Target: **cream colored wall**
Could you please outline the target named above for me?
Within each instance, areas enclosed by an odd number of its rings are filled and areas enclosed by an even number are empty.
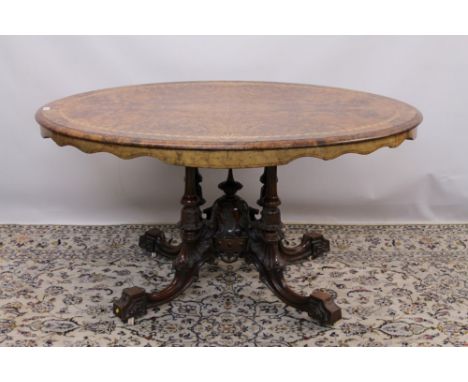
[[[468,79],[468,37],[5,37],[0,37],[0,223],[93,223],[164,222],[177,220],[180,196],[182,191],[183,170],[149,158],[141,158],[125,161],[106,154],[86,155],[73,148],[60,148],[49,140],[42,140],[33,117],[35,110],[46,102],[75,93],[99,88],[151,82],[199,80],[255,80],[297,82],[335,86],[367,91],[393,97],[412,104],[421,110],[425,118],[416,141],[405,143],[396,150],[384,149],[368,156],[346,155],[328,162],[305,157],[279,169],[279,186],[284,220],[331,223],[428,222],[468,221],[468,112],[467,101]],[[235,175],[245,185],[241,193],[252,205],[258,199],[260,170],[237,170]],[[216,185],[225,177],[225,171],[203,169],[205,198],[210,202],[219,195]]]

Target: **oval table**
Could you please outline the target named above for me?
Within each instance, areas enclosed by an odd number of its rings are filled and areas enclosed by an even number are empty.
[[[44,137],[51,138],[60,146],[71,145],[87,153],[108,152],[125,159],[149,155],[174,165],[185,166],[185,190],[181,202],[181,244],[175,245],[166,240],[164,233],[157,229],[148,230],[140,239],[140,246],[146,250],[173,259],[175,274],[173,281],[159,292],[147,292],[139,287],[126,288],[113,306],[113,312],[125,322],[146,313],[147,308],[168,302],[185,290],[198,275],[201,265],[216,257],[230,263],[240,258],[255,265],[263,282],[285,303],[304,311],[321,324],[331,324],[341,318],[341,310],[334,302],[330,294],[317,289],[307,296],[296,293],[285,282],[284,269],[289,264],[320,256],[329,251],[329,242],[318,232],[305,233],[299,246],[289,247],[284,243],[277,191],[277,165],[284,165],[297,158],[308,156],[324,159],[332,159],[346,153],[368,154],[381,147],[396,147],[404,141],[415,137],[416,128],[422,120],[421,113],[411,106],[396,100],[367,93],[335,88],[298,84],[255,82],[220,82],[159,83],[99,90],[71,96],[50,103],[40,108],[35,116]],[[232,169],[264,167],[260,196],[257,202],[261,210],[251,207],[235,193],[243,186],[234,179]],[[218,186],[224,193],[210,208],[200,209],[204,203],[199,168],[220,168],[229,169],[227,179]]]

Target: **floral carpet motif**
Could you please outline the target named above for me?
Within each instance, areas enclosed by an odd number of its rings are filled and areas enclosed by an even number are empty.
[[[238,262],[227,264],[220,261],[203,267],[198,281],[172,302],[148,311],[148,315],[136,319],[134,325],[124,324],[111,313],[112,301],[119,297],[123,288],[138,285],[150,290],[163,288],[172,278],[171,260],[148,255],[138,247],[138,237],[150,228],[145,225],[96,226],[38,226],[4,225],[0,227],[0,346],[468,346],[468,225],[341,226],[289,225],[285,227],[287,240],[292,245],[298,242],[302,233],[307,230],[319,230],[331,241],[331,252],[324,257],[288,267],[287,280],[296,291],[306,294],[317,288],[322,288],[335,296],[336,302],[342,309],[343,319],[331,326],[321,326],[311,320],[307,315],[283,304],[261,283],[253,266]],[[177,230],[172,225],[162,225],[163,229],[171,236],[178,238]]]

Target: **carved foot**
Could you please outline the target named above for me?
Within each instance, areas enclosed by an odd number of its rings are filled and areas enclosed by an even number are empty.
[[[314,301],[312,305],[316,304],[319,308],[315,309],[325,313],[319,313],[319,315],[325,318],[324,320],[318,319],[321,322],[329,324],[332,324],[342,318],[341,308],[336,305],[332,297],[329,293],[316,289],[310,294],[309,299]],[[309,310],[306,310],[311,317],[316,318],[316,313]]]
[[[294,247],[286,247],[283,242],[280,242],[280,251],[282,255],[282,259],[289,264],[300,262],[310,257],[314,259],[325,254],[325,253],[329,251],[330,247],[329,241],[323,237],[320,233],[311,231],[304,234],[300,244]]]
[[[124,289],[120,298],[113,304],[113,313],[117,316],[124,322],[129,322],[138,317],[145,315],[148,308],[154,307],[168,302],[172,300],[182,293],[186,288],[190,286],[198,274],[198,265],[189,270],[176,270],[175,276],[172,282],[167,287],[160,291],[156,292],[148,293],[141,287],[133,287]]]
[[[144,289],[139,287],[131,287],[123,290],[122,295],[113,305],[113,310],[114,314],[120,318],[123,322],[127,322],[129,319],[133,319],[137,317],[145,315],[147,311],[148,296]]]
[[[152,253],[156,253],[165,257],[172,259],[176,257],[180,250],[182,244],[176,245],[172,245],[170,241],[167,240],[164,234],[161,230],[155,228],[148,231],[140,237],[139,242],[139,246],[145,250]]]

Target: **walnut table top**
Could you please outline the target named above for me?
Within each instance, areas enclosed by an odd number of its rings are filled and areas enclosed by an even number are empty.
[[[396,147],[406,139],[413,139],[416,127],[423,120],[420,112],[408,104],[389,98],[367,93],[335,88],[298,84],[255,82],[221,82],[160,83],[107,89],[78,94],[49,103],[38,110],[35,118],[41,126],[43,136],[51,138],[60,145],[72,145],[86,152],[109,152],[123,158],[142,156],[152,156],[172,164],[194,167],[227,168],[244,168],[283,165],[298,157],[308,156],[330,159],[349,152],[367,154],[383,146]]]

